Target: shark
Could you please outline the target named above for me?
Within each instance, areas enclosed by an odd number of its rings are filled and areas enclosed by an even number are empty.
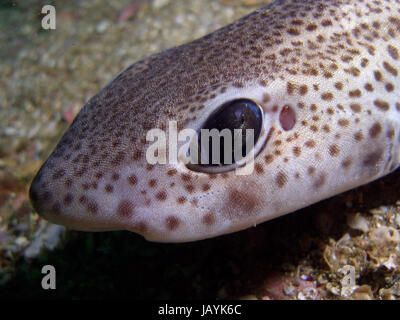
[[[148,57],[133,64],[116,75],[114,79],[86,103],[35,177],[29,191],[34,209],[48,221],[76,230],[93,231],[129,230],[156,242],[185,242],[199,240],[239,231],[292,212],[389,174],[400,166],[400,0],[278,0],[202,38]],[[171,131],[170,123],[174,123],[178,131],[189,129],[195,132],[205,128],[252,129],[256,131],[250,159],[228,165],[190,165],[179,155],[175,161],[164,163],[148,162],[148,151],[154,141],[149,141],[149,130]],[[167,155],[169,150],[168,146],[158,148],[158,155]],[[251,166],[250,174],[239,174],[237,169],[244,170]]]

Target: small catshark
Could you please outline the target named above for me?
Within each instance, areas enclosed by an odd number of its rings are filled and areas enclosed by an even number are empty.
[[[293,211],[384,176],[400,165],[400,0],[278,0],[200,39],[145,58],[122,71],[104,88],[86,103],[32,182],[29,195],[36,211],[49,221],[79,230],[98,231],[126,229],[140,234],[150,241],[181,242],[203,239],[244,229]],[[157,128],[168,132],[169,123],[176,121],[178,130],[186,128],[198,130],[211,123],[231,123],[226,119],[237,111],[252,117],[250,123],[260,131],[254,146],[253,172],[244,176],[223,166],[190,166],[181,161],[163,164],[151,164],[146,159],[146,151],[152,143],[145,138],[150,129]],[[255,108],[261,115],[254,116]]]

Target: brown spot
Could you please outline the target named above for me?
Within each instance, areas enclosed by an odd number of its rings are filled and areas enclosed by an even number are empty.
[[[93,200],[92,200],[87,203],[87,211],[91,214],[97,214],[98,210],[98,206],[96,202]]]
[[[283,172],[281,172],[283,171],[279,172],[275,179],[275,181],[278,186],[278,187],[283,188],[287,182],[288,180],[288,179],[287,175]]]
[[[354,138],[356,141],[360,141],[364,138],[363,137],[362,131],[358,131],[358,132],[354,134]]]
[[[156,194],[156,198],[160,201],[165,201],[167,199],[167,195],[166,191],[162,190],[164,191],[161,191]]]
[[[79,202],[82,204],[88,203],[87,202],[88,200],[86,196],[84,195],[83,195],[79,198]]]
[[[155,179],[151,179],[150,181],[149,179],[148,185],[152,188],[154,188],[157,184],[157,180]]]
[[[293,149],[293,152],[296,157],[299,157],[301,154],[301,148],[297,146],[296,145]]]
[[[381,160],[382,156],[382,151],[378,150],[370,153],[365,157],[363,162],[364,166],[374,166]]]
[[[146,223],[147,222],[141,221],[139,222],[135,222],[134,224],[134,228],[135,232],[140,233],[145,233],[143,232],[147,231],[148,227]]]
[[[108,193],[112,193],[114,188],[113,187],[112,185],[108,184],[105,186],[105,191]]]
[[[65,174],[65,170],[63,169],[58,169],[60,170],[55,171],[53,175],[52,174],[52,179],[55,180],[56,180],[64,176]]]
[[[168,230],[173,231],[177,229],[179,227],[180,221],[177,217],[173,216],[170,216],[166,218],[165,223]]]
[[[307,25],[306,30],[309,31],[313,31],[317,29],[317,25],[313,23],[309,23],[311,24]]]
[[[213,225],[215,222],[215,215],[212,213],[207,213],[207,214],[203,216],[202,221],[202,223],[208,226]]]
[[[376,70],[374,72],[374,76],[376,81],[382,81],[383,77],[382,73],[380,71]]]
[[[375,122],[371,128],[369,130],[369,134],[371,138],[375,138],[380,135],[380,134],[382,130],[382,128],[379,122]]]
[[[349,96],[354,98],[355,97],[361,97],[362,94],[361,91],[362,90],[356,89],[355,90],[349,91]]]
[[[305,142],[305,146],[309,148],[314,148],[316,144],[314,140],[309,140]]]
[[[287,28],[287,33],[293,36],[296,36],[300,34],[300,31],[296,28],[289,28],[288,30]]]
[[[370,83],[366,83],[364,87],[367,91],[372,92],[374,89],[373,85]]]
[[[343,88],[343,83],[341,82],[336,82],[335,84],[335,88],[338,90],[342,90]]]
[[[63,200],[64,205],[69,206],[72,202],[74,197],[73,196],[71,193],[70,193],[66,194],[66,195]]]
[[[131,185],[136,185],[137,181],[137,179],[136,175],[133,174],[129,176],[128,177],[127,179],[128,181]]]
[[[399,58],[399,53],[396,47],[392,46],[393,45],[388,45],[388,52],[391,57],[395,60],[398,60]]]
[[[264,103],[268,103],[271,99],[270,95],[268,93],[264,93],[262,101]]]
[[[340,149],[339,149],[338,145],[334,144],[329,147],[329,152],[332,157],[335,157],[339,155],[340,151]]]
[[[167,171],[167,175],[170,176],[172,176],[176,174],[177,172],[177,170],[175,169],[171,169]]]
[[[274,158],[274,156],[270,154],[267,154],[264,158],[265,162],[268,164],[272,163],[272,162]]]
[[[392,129],[387,132],[387,136],[389,139],[393,139],[395,135],[395,130]]]
[[[250,214],[252,210],[256,207],[257,203],[257,202],[256,198],[250,195],[239,191],[235,189],[231,191],[230,191],[228,200],[229,202],[229,207],[232,207],[236,209],[240,209],[243,213],[247,213]]]
[[[210,190],[211,186],[207,183],[208,184],[204,184],[202,185],[202,189],[204,192],[208,192],[206,191]]]
[[[195,188],[194,185],[188,184],[190,185],[185,185],[185,189],[186,189],[188,193],[193,193]]]
[[[264,169],[262,165],[260,163],[256,163],[254,168],[255,168],[256,173],[258,174],[262,174],[264,173]]]
[[[73,182],[74,181],[70,178],[67,178],[64,183],[64,185],[68,188],[70,188],[72,186]]]
[[[295,89],[295,85],[293,83],[289,82],[287,84],[287,92],[290,96],[291,95],[293,94]]]
[[[111,165],[116,166],[120,165],[124,159],[125,157],[125,152],[121,151],[117,153],[117,154],[111,162]]]
[[[301,95],[305,96],[303,95],[307,94],[308,90],[308,89],[307,85],[301,85],[299,89],[300,96]]]
[[[323,186],[326,182],[326,174],[322,172],[322,173],[319,174],[317,178],[314,182],[313,187],[316,189],[318,189]]]
[[[330,128],[329,125],[325,124],[322,128],[324,132],[329,133],[330,132]]]
[[[366,66],[367,68],[369,61],[367,60],[369,59],[363,58],[361,62],[361,67],[365,68]]]
[[[397,102],[396,105],[396,110],[400,112],[400,102]]]
[[[388,103],[385,101],[378,99],[374,101],[374,105],[380,109],[380,110],[384,111],[388,111],[390,107]]]
[[[339,121],[338,119],[338,124],[342,127],[348,127],[349,125],[349,120],[345,119],[340,119]]]
[[[390,64],[388,62],[384,61],[383,65],[386,70],[387,71],[393,75],[393,76],[397,76],[398,74],[398,73],[397,69]]]
[[[334,96],[331,92],[326,92],[322,94],[321,97],[322,99],[326,101],[330,101],[333,100]]]
[[[352,103],[351,105],[350,103],[350,107],[354,112],[358,113],[361,112],[361,108],[362,109],[360,104],[356,103]]]
[[[121,217],[127,218],[132,216],[134,209],[134,207],[132,203],[128,200],[121,200],[117,208],[116,214]]]
[[[177,202],[180,204],[181,204],[185,203],[187,199],[185,198],[187,197],[181,196],[177,198]]]
[[[342,167],[346,169],[349,168],[352,163],[352,160],[349,158],[347,158],[347,159],[343,161],[341,165],[342,165]]]
[[[120,176],[118,173],[114,172],[111,177],[112,180],[115,181],[119,180]]]
[[[385,88],[387,92],[391,92],[394,91],[394,85],[391,83],[387,83],[385,86]]]
[[[313,175],[315,173],[316,169],[315,167],[311,166],[309,166],[307,171],[309,175]]]

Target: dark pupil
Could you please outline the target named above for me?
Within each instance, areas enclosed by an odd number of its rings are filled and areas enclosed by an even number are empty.
[[[209,144],[208,155],[203,152],[202,157],[208,159],[208,165],[228,165],[234,163],[247,155],[246,148],[247,143],[250,141],[248,136],[246,142],[246,129],[254,129],[254,137],[253,146],[254,146],[260,135],[262,123],[262,113],[258,106],[253,101],[243,99],[230,102],[224,105],[207,119],[202,129],[217,129],[220,133],[224,129],[230,130],[232,138],[231,146],[225,145],[230,142],[225,140],[225,138],[221,134],[220,142],[219,155],[214,156],[214,162],[213,164],[212,140],[211,138],[206,141],[201,141],[201,134],[199,131],[199,147],[204,149],[205,143]],[[234,129],[242,129],[241,134],[237,136],[242,142],[241,153],[238,160],[234,153],[234,146],[235,140]],[[229,158],[225,163],[224,151],[227,146],[232,153],[232,162]]]

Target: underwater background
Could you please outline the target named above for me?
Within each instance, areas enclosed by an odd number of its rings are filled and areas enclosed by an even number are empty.
[[[29,204],[28,191],[31,180],[83,105],[115,76],[120,70],[149,55],[203,36],[270,2],[257,0],[122,0],[118,1],[92,0],[50,1],[38,0],[0,1],[0,282],[0,298],[86,299],[113,298],[156,299],[400,299],[400,171],[375,182],[250,229],[217,238],[183,244],[162,244],[148,242],[138,235],[126,231],[97,233],[70,231],[42,220]],[[57,273],[57,290],[44,290],[41,285],[43,265],[53,265]],[[47,4],[56,8],[56,30],[42,29],[42,8]],[[346,265],[354,269],[355,283],[345,283]]]

